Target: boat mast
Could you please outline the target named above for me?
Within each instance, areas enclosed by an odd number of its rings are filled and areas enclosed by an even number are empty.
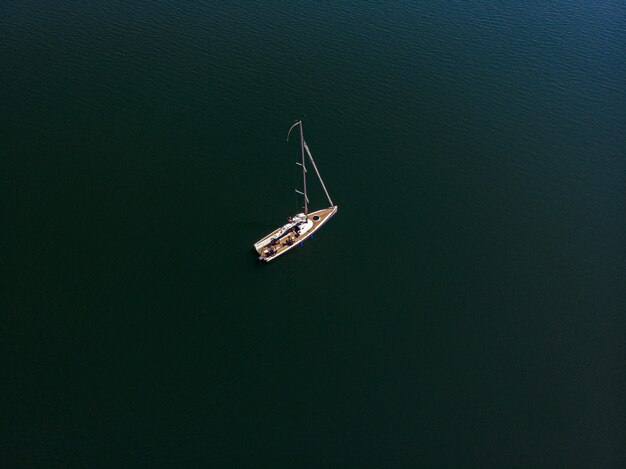
[[[318,170],[311,153],[305,141],[304,143],[304,147],[308,155],[314,169],[318,177],[324,191],[327,197],[331,207],[334,206],[334,205]]]
[[[304,152],[304,144],[305,146],[303,135],[303,130],[302,121],[299,121],[300,129],[301,151],[302,162],[303,176],[303,180],[304,200],[305,216],[309,215],[308,214],[308,206],[307,202],[308,198],[307,196],[306,175],[305,159]]]

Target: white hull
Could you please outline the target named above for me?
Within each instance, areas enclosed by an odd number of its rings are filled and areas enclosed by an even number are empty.
[[[265,254],[264,251],[276,234],[280,233],[282,227],[275,230],[254,244],[255,249],[259,255],[259,259],[265,262],[269,262],[296,247],[311,236],[333,216],[337,211],[337,205],[326,209],[319,210],[308,214],[306,223],[310,222],[312,226],[298,237],[294,237],[291,230],[287,232],[279,239],[277,248],[274,254],[270,255]],[[294,242],[290,245],[286,244],[287,238],[291,238]]]
[[[302,169],[303,193],[296,188],[296,192],[303,196],[304,211],[289,218],[287,223],[275,230],[254,244],[254,248],[259,255],[259,260],[268,262],[293,249],[311,236],[337,212],[337,207],[332,201],[311,154],[309,148],[304,139],[302,127],[302,121],[298,121],[290,127],[287,137],[287,141],[291,132],[295,127],[299,125],[300,135],[301,163],[297,163]],[[305,151],[325,193],[330,207],[310,213],[308,211],[307,181],[306,172]]]

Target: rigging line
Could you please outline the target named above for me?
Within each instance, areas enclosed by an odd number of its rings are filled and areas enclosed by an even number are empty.
[[[307,202],[311,203],[310,202],[307,196],[302,192],[296,189],[295,192],[305,197],[307,201]]]
[[[294,189],[297,189],[298,185],[297,187],[298,170],[296,169],[293,173],[293,178],[294,182],[293,183]],[[299,209],[298,196],[297,194],[294,195],[295,209],[295,214],[299,213]]]
[[[301,125],[301,120],[298,120],[291,126],[288,132],[287,139],[285,140],[289,141],[290,134],[294,127],[298,126],[296,125]],[[298,201],[298,197],[296,194],[295,198],[296,212],[297,214],[300,210],[300,207]],[[294,188],[297,187],[296,181],[297,177],[297,173],[294,173]],[[305,200],[305,204],[306,206],[306,202]]]
[[[288,142],[289,140],[290,133],[293,128],[301,123],[301,121],[298,121],[294,123],[290,128],[288,132],[287,139]]]
[[[303,126],[300,120],[300,140],[302,163],[303,173],[303,180],[304,202],[304,213],[306,217],[308,214],[308,203],[307,190],[306,171],[304,151],[304,147]]]
[[[330,204],[332,206],[334,205],[327,190],[319,172],[306,142],[306,141],[303,140],[303,145],[308,155],[314,169],[318,177]]]

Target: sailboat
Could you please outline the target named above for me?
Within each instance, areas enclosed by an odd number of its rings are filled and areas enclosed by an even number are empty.
[[[273,231],[255,243],[254,247],[259,255],[259,260],[269,262],[299,245],[305,240],[310,237],[336,213],[338,208],[333,202],[323,181],[307,144],[304,139],[302,121],[300,120],[293,124],[289,130],[287,140],[295,127],[299,126],[300,134],[301,163],[295,163],[302,167],[303,191],[295,190],[298,194],[302,195],[304,200],[304,212],[288,217],[287,223]],[[309,201],[307,193],[307,171],[305,159],[305,152],[315,172],[328,199],[329,207],[309,213]]]

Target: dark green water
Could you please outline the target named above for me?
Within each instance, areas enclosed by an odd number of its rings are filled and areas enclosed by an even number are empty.
[[[625,462],[626,159],[626,11],[620,2],[563,0],[552,2],[278,2],[88,2],[5,0],[0,7],[0,163],[3,227],[1,239],[0,456],[3,467],[131,466],[346,467],[616,467]],[[306,136],[339,212],[311,241],[269,265],[258,265],[251,244],[293,214],[296,144],[284,142],[291,121],[304,116]],[[322,192],[313,182],[312,205],[323,207]]]

